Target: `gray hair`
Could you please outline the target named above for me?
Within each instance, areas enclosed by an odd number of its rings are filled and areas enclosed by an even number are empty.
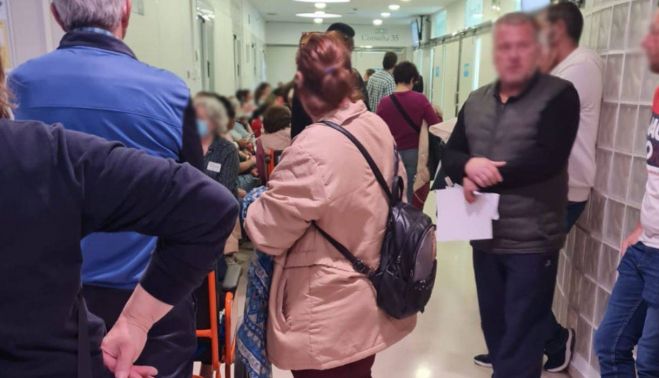
[[[201,107],[205,110],[210,122],[218,129],[214,132],[219,135],[225,134],[228,130],[229,118],[226,109],[222,103],[214,97],[202,96],[196,96],[194,100],[194,105]]]
[[[67,31],[80,27],[85,27],[89,26],[98,27],[112,31],[120,25],[126,0],[51,0],[58,13],[65,29]]]
[[[531,26],[535,32],[536,39],[539,37],[540,29],[538,22],[534,16],[528,13],[520,12],[513,12],[504,15],[497,19],[495,23],[495,27],[503,25],[520,25],[527,24]]]

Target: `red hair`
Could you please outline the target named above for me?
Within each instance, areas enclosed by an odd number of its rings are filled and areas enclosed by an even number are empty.
[[[354,92],[354,80],[350,57],[350,52],[342,39],[337,36],[335,32],[312,34],[299,50],[296,59],[298,72],[296,78],[296,88],[307,111],[313,116],[318,117],[338,108],[346,98],[351,98]]]

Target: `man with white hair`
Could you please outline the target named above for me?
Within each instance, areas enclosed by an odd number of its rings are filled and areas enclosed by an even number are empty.
[[[66,33],[57,50],[27,62],[13,71],[8,83],[15,96],[15,115],[18,120],[34,119],[49,123],[61,123],[68,129],[92,134],[142,150],[152,155],[190,163],[200,169],[203,160],[194,111],[191,105],[189,89],[181,79],[169,72],[151,67],[138,61],[131,49],[122,41],[126,34],[131,13],[131,0],[53,0],[51,6],[53,16]],[[132,232],[115,234],[93,234],[82,240],[82,275],[83,293],[90,311],[104,320],[108,329],[113,325],[144,272],[157,243],[157,238]],[[192,357],[196,348],[194,305],[191,297],[179,304],[150,331],[146,348],[137,363],[157,367],[160,377],[190,378],[192,371]]]

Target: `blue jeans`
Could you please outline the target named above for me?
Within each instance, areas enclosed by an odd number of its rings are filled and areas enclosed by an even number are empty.
[[[400,150],[399,153],[400,155],[407,174],[406,191],[408,202],[410,204],[412,204],[414,193],[413,187],[416,174],[417,170],[418,160],[418,149],[409,149],[407,150]]]
[[[618,268],[619,277],[612,293],[604,319],[595,336],[595,346],[600,364],[602,377],[620,378],[637,377],[644,378],[659,377],[659,250],[638,243],[628,249]],[[633,357],[633,348],[638,345],[636,362]]]

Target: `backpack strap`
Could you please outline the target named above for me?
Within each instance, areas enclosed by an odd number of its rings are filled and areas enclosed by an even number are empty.
[[[391,206],[396,202],[391,190],[380,170],[362,143],[357,140],[351,133],[341,126],[329,121],[322,121],[326,126],[330,127],[346,136],[358,149],[362,154],[368,163],[376,178],[386,195]],[[372,278],[375,273],[370,267],[352,253],[343,245],[326,232],[313,220],[312,224],[330,244],[332,244],[340,254],[350,262],[356,272],[360,273]],[[394,147],[395,164],[394,171],[395,174],[394,181],[397,180],[398,173],[399,155]]]
[[[402,105],[397,98],[395,94],[393,94],[389,96],[389,97],[399,112],[403,117],[407,123],[416,133],[420,134],[421,132],[421,128],[416,125],[413,121],[409,115],[405,110]]]
[[[394,205],[394,198],[388,184],[384,177],[382,173],[367,150],[363,145],[363,144],[356,139],[353,134],[352,134],[343,127],[329,121],[322,121],[322,123],[331,128],[341,133],[349,139],[358,149],[364,157],[374,174],[378,182],[385,193],[388,199],[390,205]]]
[[[335,247],[338,252],[352,264],[354,270],[357,272],[365,275],[371,277],[374,273],[370,267],[365,263],[350,252],[344,245],[339,242],[317,225],[316,221],[312,222],[313,226],[317,229],[326,240]]]

